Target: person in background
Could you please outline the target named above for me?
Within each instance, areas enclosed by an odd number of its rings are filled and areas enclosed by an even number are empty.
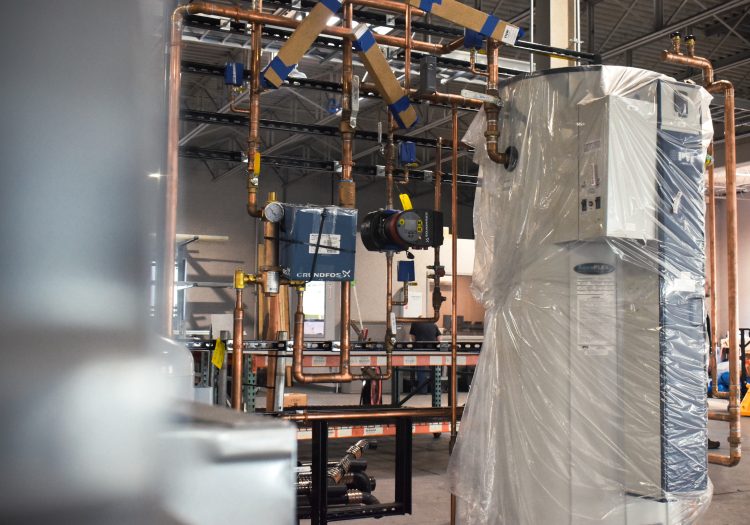
[[[412,341],[416,343],[423,342],[434,342],[438,341],[441,334],[440,330],[435,323],[429,322],[431,323],[412,323],[409,334],[412,338]],[[416,370],[416,379],[418,385],[425,381],[430,377],[430,369],[418,368]],[[425,394],[430,392],[430,386],[426,385],[420,389],[418,393]]]

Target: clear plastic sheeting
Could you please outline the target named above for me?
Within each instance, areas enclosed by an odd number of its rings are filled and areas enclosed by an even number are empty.
[[[459,523],[500,525],[573,524],[647,525],[693,524],[712,498],[706,458],[706,339],[704,327],[704,163],[712,132],[709,108],[710,95],[698,86],[675,81],[653,72],[614,66],[593,66],[549,71],[514,78],[500,86],[501,109],[499,152],[511,146],[518,150],[518,166],[510,172],[485,154],[485,112],[480,111],[463,140],[475,148],[481,183],[475,199],[474,224],[477,245],[472,290],[486,308],[485,340],[449,468],[451,487],[459,499]]]

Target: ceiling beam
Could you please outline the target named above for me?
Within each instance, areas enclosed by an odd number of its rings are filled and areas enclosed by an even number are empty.
[[[603,52],[601,55],[604,60],[613,58],[622,54],[631,49],[637,48],[650,43],[667,36],[671,33],[682,29],[687,26],[691,26],[718,15],[744,6],[750,4],[750,0],[731,0],[686,18],[676,22],[669,24],[658,30],[642,36]]]

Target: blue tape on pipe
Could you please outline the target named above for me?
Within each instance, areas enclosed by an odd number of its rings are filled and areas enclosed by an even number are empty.
[[[320,3],[323,5],[333,13],[336,13],[341,8],[342,4],[343,3],[337,0],[320,0]]]
[[[286,80],[288,76],[295,67],[296,65],[287,66],[278,56],[274,58],[264,70],[264,73],[270,68],[277,74],[282,81]],[[261,78],[264,87],[275,87],[274,85],[266,80],[264,76]]]
[[[368,29],[360,38],[354,41],[353,46],[356,51],[361,52],[366,52],[376,44],[375,38],[372,32]]]
[[[440,5],[442,4],[442,0],[420,0],[419,9],[426,12],[430,12],[435,4]]]
[[[410,107],[410,102],[408,97],[405,95],[392,104],[389,104],[388,107],[392,114],[397,124],[401,128],[408,128],[401,118],[400,113],[404,111]]]
[[[467,28],[464,31],[464,48],[469,49],[481,49],[484,45],[484,36],[477,32]]]
[[[492,15],[488,15],[488,17],[479,32],[486,37],[491,37],[493,33],[500,21],[500,19]]]

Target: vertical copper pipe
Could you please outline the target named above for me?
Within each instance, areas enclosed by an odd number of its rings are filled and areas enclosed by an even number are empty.
[[[169,49],[168,120],[167,155],[167,172],[165,178],[165,202],[164,233],[162,259],[162,278],[160,294],[160,317],[161,331],[165,337],[171,338],[173,334],[174,268],[179,179],[179,129],[181,57],[181,37],[184,17],[187,12],[186,6],[180,6],[172,13]]]
[[[254,217],[261,217],[261,212],[257,204],[258,181],[254,170],[254,158],[260,147],[259,129],[260,111],[260,96],[261,92],[260,75],[262,52],[262,23],[254,22],[251,26],[251,75],[248,141],[247,157],[248,155],[247,208],[248,214]],[[258,14],[262,14],[262,0],[255,0],[255,7],[254,11]]]
[[[504,164],[508,162],[505,154],[498,151],[499,126],[498,124],[499,116],[499,106],[491,102],[485,102],[484,105],[487,121],[487,125],[485,133],[487,153],[490,159],[494,162]],[[492,39],[487,39],[487,87],[486,91],[489,95],[498,96],[498,84],[499,80],[498,63],[498,43]]]
[[[405,24],[405,37],[404,60],[404,70],[405,74],[404,79],[404,87],[408,95],[410,88],[411,64],[412,32],[412,8],[408,0],[405,0],[405,18],[404,16]]]
[[[451,402],[450,412],[451,426],[451,433],[449,447],[451,454],[457,438],[457,365],[457,298],[458,292],[457,269],[458,207],[457,202],[458,192],[457,188],[458,160],[458,108],[454,105],[452,109],[452,173],[451,226],[452,269],[451,282],[452,286],[451,303],[451,375],[450,380]],[[451,493],[451,524],[454,525],[456,521],[456,495]]]
[[[707,290],[709,297],[709,317],[711,324],[710,343],[710,363],[712,382],[712,395],[717,398],[726,393],[718,391],[716,350],[717,346],[717,335],[719,326],[716,277],[717,267],[716,242],[716,212],[715,181],[713,161],[707,167],[707,188],[708,194],[705,224],[706,232],[707,259],[709,274]],[[708,148],[708,154],[713,158],[714,151],[712,142]]]
[[[232,386],[232,408],[239,411],[242,411],[242,392],[243,370],[243,349],[244,345],[243,324],[244,317],[243,288],[237,288],[234,312],[232,365],[233,369]]]
[[[736,466],[741,458],[740,369],[739,351],[738,332],[738,263],[736,171],[735,116],[734,89],[731,82],[720,79],[707,87],[711,93],[722,92],[724,96],[725,112],[724,118],[725,130],[726,213],[727,237],[728,330],[729,334],[729,362],[730,384],[728,410],[730,431],[728,440],[730,447],[729,456],[713,453],[709,453],[709,461],[727,466]]]

